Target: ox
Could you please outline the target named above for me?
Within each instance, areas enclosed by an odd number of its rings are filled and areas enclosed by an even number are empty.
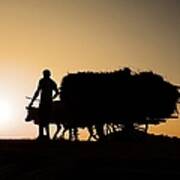
[[[60,138],[64,139],[65,134],[68,130],[69,132],[69,140],[78,140],[78,128],[80,127],[85,128],[78,124],[70,118],[69,119],[69,114],[64,106],[61,102],[62,101],[54,101],[53,104],[53,109],[51,119],[49,120],[49,124],[55,124],[57,128],[57,129],[54,135],[53,134],[53,139],[57,139],[59,137],[57,137],[61,129],[64,128],[60,136]],[[38,125],[40,123],[40,119],[38,113],[39,108],[35,107],[26,107],[28,113],[25,119],[26,122],[34,121],[33,122]],[[90,139],[93,138],[97,140],[97,134],[94,133],[94,129],[93,126],[87,126],[88,132],[89,132],[89,136],[88,140],[92,140]]]

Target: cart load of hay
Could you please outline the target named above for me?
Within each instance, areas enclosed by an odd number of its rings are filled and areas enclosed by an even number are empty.
[[[150,124],[157,124],[170,118],[171,118],[177,109],[176,107],[179,99],[178,87],[167,81],[162,76],[151,71],[133,72],[129,67],[110,72],[83,72],[71,73],[65,76],[62,80],[60,92],[60,98],[70,113],[68,117],[75,121],[79,121],[86,124],[88,122],[93,124],[118,123],[124,125],[129,123]]]

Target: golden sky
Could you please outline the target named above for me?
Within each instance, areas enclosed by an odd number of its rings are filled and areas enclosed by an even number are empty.
[[[24,96],[32,96],[42,72],[43,68],[50,68],[52,72],[52,76],[60,87],[62,77],[69,72],[84,71],[88,70],[97,71],[109,71],[116,70],[125,66],[129,66],[135,71],[151,70],[162,75],[169,81],[175,84],[180,84],[180,38],[179,34],[180,30],[180,1],[176,0],[90,0],[0,0],[0,80],[1,84],[0,95],[0,104],[7,104],[10,117],[0,118],[0,138],[32,138],[37,136],[37,127],[31,123],[23,122],[26,115],[25,107],[29,102]],[[180,119],[178,120],[170,120],[165,124],[153,127],[150,132],[180,137]]]

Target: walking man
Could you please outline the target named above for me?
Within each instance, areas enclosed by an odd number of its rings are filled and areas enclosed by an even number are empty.
[[[43,72],[43,78],[39,80],[38,86],[30,103],[29,106],[30,108],[33,104],[33,103],[40,94],[39,112],[39,117],[40,121],[39,126],[39,134],[38,139],[41,139],[45,137],[48,139],[50,139],[49,128],[49,122],[51,118],[52,108],[53,99],[56,98],[59,93],[57,86],[57,85],[54,80],[51,79],[51,74],[50,70],[46,69]],[[44,129],[46,132],[46,137],[44,134]]]

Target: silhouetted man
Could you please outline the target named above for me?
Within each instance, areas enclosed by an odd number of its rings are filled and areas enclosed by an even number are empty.
[[[38,86],[36,91],[35,92],[31,102],[29,105],[30,108],[33,104],[33,103],[39,95],[40,94],[39,114],[40,123],[39,124],[39,137],[37,138],[43,139],[41,138],[45,137],[43,131],[45,127],[46,132],[46,136],[49,140],[49,121],[51,117],[52,107],[53,99],[56,98],[59,93],[58,90],[56,83],[50,78],[51,74],[51,72],[47,69],[43,71],[43,78],[39,80]]]

